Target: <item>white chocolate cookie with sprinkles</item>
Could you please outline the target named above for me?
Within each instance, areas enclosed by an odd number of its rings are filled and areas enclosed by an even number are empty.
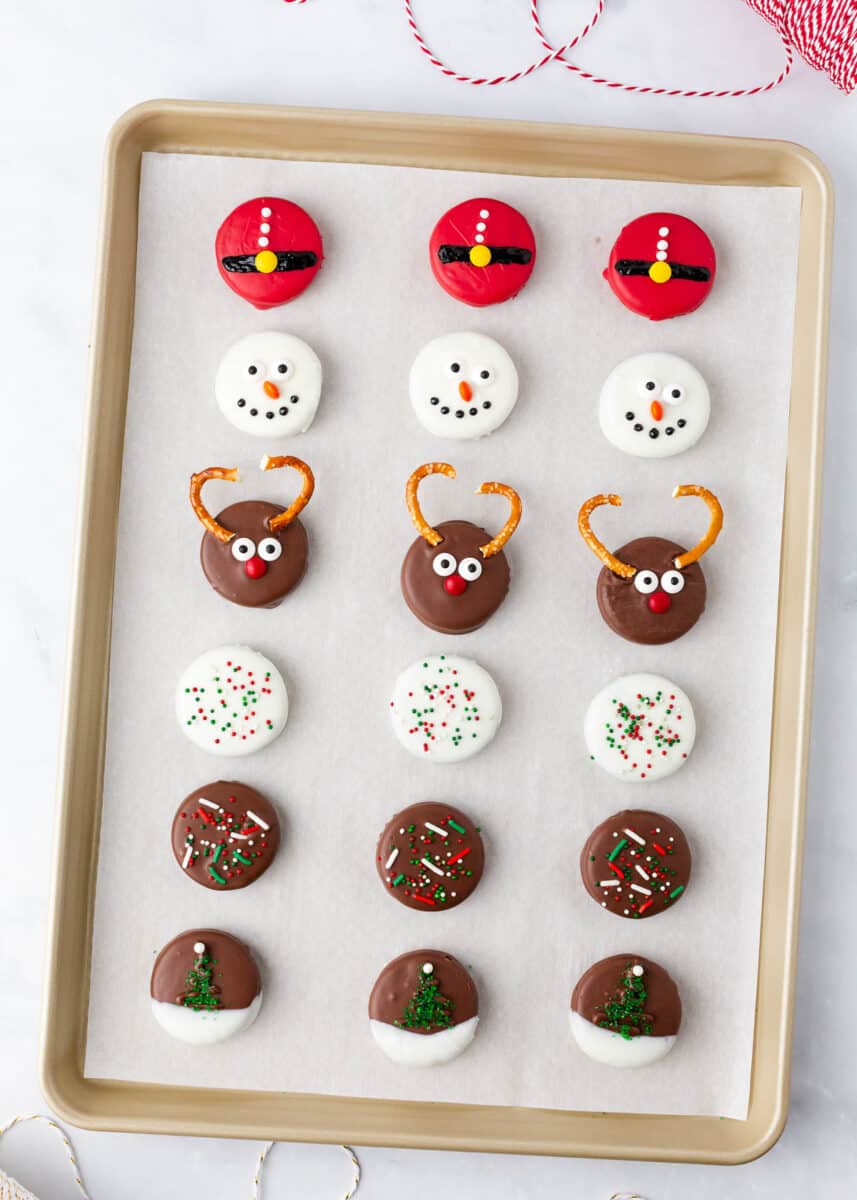
[[[497,686],[490,674],[474,660],[454,655],[434,655],[421,659],[409,667],[397,678],[390,704],[390,713],[393,729],[398,740],[413,756],[439,763],[450,763],[464,760],[481,751],[493,740],[502,718],[502,702]]]
[[[628,782],[651,782],[668,777],[683,766],[692,751],[696,734],[694,711],[689,697],[673,682],[659,675],[642,673],[620,677],[601,690],[591,702],[584,721],[585,740],[591,759],[613,776]]]
[[[245,646],[227,645],[204,652],[183,672],[176,689],[176,715],[182,731],[199,748],[220,756],[238,756],[252,753],[271,743],[282,731],[287,721],[289,705],[285,682],[274,664],[260,653]]]

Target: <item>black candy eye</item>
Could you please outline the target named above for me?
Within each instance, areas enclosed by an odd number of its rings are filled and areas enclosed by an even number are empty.
[[[284,363],[280,363],[277,368],[278,373],[282,374],[286,374],[288,370],[288,366]]]
[[[480,373],[480,379],[486,380],[490,378],[490,372],[487,370],[481,370]]]
[[[459,362],[454,362],[450,364],[450,370],[454,373],[459,373],[461,368]]]
[[[255,365],[251,365],[248,369],[248,374],[252,375],[256,375],[258,373],[258,369]]]
[[[657,386],[656,382],[652,380],[647,380],[644,385],[645,389],[648,391],[654,391]]]

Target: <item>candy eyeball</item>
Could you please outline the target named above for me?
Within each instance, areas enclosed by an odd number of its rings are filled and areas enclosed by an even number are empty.
[[[518,393],[518,376],[514,363],[506,350],[495,340],[483,334],[463,332],[444,335],[428,343],[417,355],[410,372],[410,399],[418,419],[429,432],[439,437],[459,439],[474,439],[491,433],[502,425],[514,408]]]
[[[240,562],[247,561],[256,554],[256,547],[254,543],[250,538],[244,537],[239,537],[234,539],[231,545],[231,553],[233,557]]]
[[[442,553],[435,556],[432,562],[432,569],[435,574],[443,578],[450,576],[456,571],[457,567],[456,559],[451,555],[447,553]]]
[[[661,589],[672,596],[681,592],[685,585],[685,577],[679,570],[674,570],[665,573],[661,576],[660,583]]]
[[[705,432],[710,417],[710,397],[706,381],[694,366],[678,356],[661,352],[636,355],[619,364],[606,379],[599,399],[599,419],[602,431],[609,441],[623,452],[641,457],[656,458],[672,456],[690,448]]]
[[[320,400],[322,381],[322,365],[313,349],[301,339],[291,334],[271,331],[250,335],[233,344],[227,351],[219,365],[215,383],[216,400],[223,415],[242,432],[268,438],[284,437],[304,432],[311,426]]]
[[[657,590],[659,583],[658,577],[652,570],[640,570],[633,577],[635,589],[642,594],[650,594]]]
[[[476,557],[467,557],[462,560],[458,567],[458,572],[466,582],[472,582],[480,578],[483,570],[482,564]]]
[[[273,562],[280,558],[282,551],[282,543],[275,537],[271,536],[262,539],[258,545],[258,555],[266,562]]]

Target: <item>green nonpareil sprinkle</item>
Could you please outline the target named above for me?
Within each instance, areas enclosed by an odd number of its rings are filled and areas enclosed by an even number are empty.
[[[393,886],[397,886],[406,879],[404,874],[401,873],[395,877],[392,881]]]
[[[209,874],[219,883],[225,887],[227,884],[227,879],[220,874],[213,865],[209,865],[207,869]]]
[[[252,859],[246,857],[237,850],[233,850],[233,857],[240,862],[245,865],[252,865]]]
[[[205,951],[195,957],[193,968],[188,971],[185,981],[185,992],[177,998],[179,1004],[197,1011],[217,1009],[221,1007],[220,990],[213,982],[213,972],[214,962]]]
[[[457,823],[452,819],[448,817],[448,825],[454,830],[459,833],[463,835],[466,833],[466,829]]]
[[[441,993],[439,982],[435,979],[433,971],[428,973],[421,966],[417,988],[407,1006],[401,1020],[394,1022],[397,1026],[407,1029],[446,1029],[453,1025],[452,1015],[454,1007],[453,1001]]]
[[[619,840],[608,857],[608,861],[612,862],[620,853],[623,848],[628,844],[627,839],[624,838]]]
[[[674,889],[670,894],[670,899],[674,898],[680,894],[684,889],[684,885],[680,885]]]
[[[645,1011],[648,994],[643,975],[633,975],[633,964],[629,962],[612,996],[601,1006],[594,1023],[598,1026],[619,1034],[627,1041],[641,1034],[650,1035],[652,1031],[649,1015]]]

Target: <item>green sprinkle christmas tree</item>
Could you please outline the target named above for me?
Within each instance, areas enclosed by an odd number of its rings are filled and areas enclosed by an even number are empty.
[[[195,957],[193,967],[189,970],[185,980],[185,991],[177,998],[180,1004],[195,1011],[219,1009],[221,1005],[220,990],[213,982],[213,973],[214,963],[208,954],[205,944],[197,941],[193,946]]]
[[[442,1029],[448,1028],[453,1025],[452,1015],[454,1007],[453,1001],[441,993],[439,983],[434,977],[434,965],[427,962],[421,966],[417,988],[406,1007],[402,1019],[395,1024],[406,1029],[424,1029],[429,1030],[435,1027]]]
[[[598,1026],[619,1034],[627,1040],[642,1035],[649,1035],[652,1031],[652,1016],[645,1011],[648,994],[644,979],[644,969],[642,965],[629,963],[620,979],[617,987],[597,1012],[594,1023]]]

